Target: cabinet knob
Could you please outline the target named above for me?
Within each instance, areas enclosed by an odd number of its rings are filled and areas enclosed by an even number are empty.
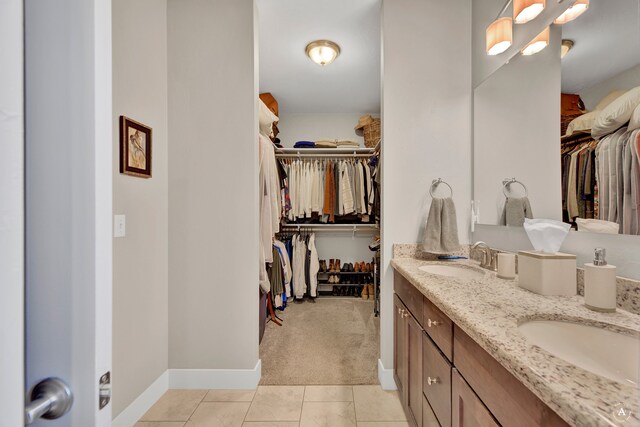
[[[435,384],[439,383],[440,381],[437,377],[433,378],[431,377],[427,377],[427,382],[429,386]]]
[[[428,327],[434,327],[440,325],[442,322],[429,319],[428,319],[427,323]]]
[[[401,314],[402,318],[404,318],[409,317],[409,313],[405,310],[403,308],[402,312],[403,310],[402,316]]]

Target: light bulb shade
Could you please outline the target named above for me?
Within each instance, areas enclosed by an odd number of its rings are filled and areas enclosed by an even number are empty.
[[[554,23],[562,25],[575,19],[587,10],[589,6],[589,0],[578,0],[562,14],[554,20]]]
[[[550,28],[548,27],[540,33],[523,48],[521,52],[524,55],[532,55],[537,53],[544,49],[549,43]]]
[[[512,23],[512,18],[504,17],[496,20],[486,29],[486,50],[488,55],[496,55],[501,53],[508,49],[511,45],[513,40]]]
[[[322,66],[332,63],[340,54],[340,47],[334,42],[327,40],[318,40],[308,44],[305,50],[308,57],[314,62]]]
[[[522,24],[530,21],[537,17],[545,8],[545,0],[514,0],[513,6],[513,10],[514,22],[517,24]]]
[[[575,43],[571,40],[567,39],[563,39],[562,41],[561,48],[561,58],[565,58],[563,57],[570,51],[574,44]]]

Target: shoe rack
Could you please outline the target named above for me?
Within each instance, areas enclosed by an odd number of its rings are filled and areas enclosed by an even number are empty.
[[[318,285],[327,285],[332,287],[330,291],[320,290],[320,294],[336,296],[353,297],[375,300],[377,295],[375,283],[375,279],[377,267],[375,263],[375,259],[370,262],[348,262],[343,264],[341,260],[333,259],[320,261],[321,267],[318,273]]]

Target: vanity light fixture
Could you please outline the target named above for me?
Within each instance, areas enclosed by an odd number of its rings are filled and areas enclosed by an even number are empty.
[[[589,6],[589,0],[578,0],[562,14],[554,20],[554,24],[558,24],[562,25],[575,19],[587,10]]]
[[[514,0],[513,10],[514,22],[517,24],[523,24],[529,22],[535,18],[544,10],[545,6],[545,0]]]
[[[339,46],[334,42],[327,40],[317,40],[307,44],[305,51],[307,56],[314,62],[322,66],[330,64],[339,56],[341,51]]]
[[[521,52],[522,54],[527,56],[535,54],[539,52],[545,48],[549,44],[550,28],[551,27],[547,27],[524,47]]]
[[[486,30],[486,50],[488,55],[497,55],[507,50],[511,45],[513,40],[512,25],[512,19],[508,17],[503,17],[495,20]]]
[[[561,58],[565,58],[564,57],[572,48],[575,43],[571,40],[567,39],[563,39],[562,41],[561,48]]]

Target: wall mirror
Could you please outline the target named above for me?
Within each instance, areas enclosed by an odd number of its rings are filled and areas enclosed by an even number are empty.
[[[614,238],[639,250],[640,220],[637,208],[640,197],[632,197],[632,188],[640,196],[640,179],[631,173],[632,160],[639,161],[630,149],[640,134],[617,129],[627,127],[628,117],[624,123],[615,124],[616,117],[608,117],[609,129],[605,129],[594,139],[590,134],[596,118],[618,96],[640,86],[640,0],[591,0],[588,10],[575,20],[561,25],[551,25],[548,47],[532,56],[516,55],[474,89],[474,203],[480,206],[478,223],[482,232],[473,238],[499,233],[523,234],[521,224],[524,217],[556,219],[571,223],[573,229],[567,241],[578,238],[589,241],[584,250],[588,254],[599,241],[610,244]],[[612,155],[611,164],[623,172],[620,177],[608,170],[604,194],[598,187],[595,174],[605,175],[603,170],[596,171],[595,152],[603,141],[614,137],[625,143],[616,141],[617,150],[627,150],[630,156]],[[569,51],[561,58],[562,42]],[[631,96],[627,104],[635,106],[638,102]],[[634,269],[640,274],[640,265],[636,260]],[[615,182],[615,196],[608,189]],[[588,225],[577,232],[578,223]],[[519,199],[526,195],[528,204]],[[593,219],[608,221],[598,224]],[[616,209],[617,214],[611,215],[611,209]]]

